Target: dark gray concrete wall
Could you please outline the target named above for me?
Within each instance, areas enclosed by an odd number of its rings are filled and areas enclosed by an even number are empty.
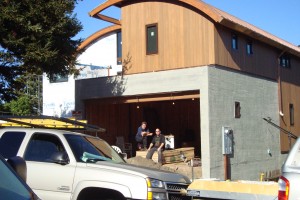
[[[277,82],[236,72],[226,70],[219,68],[210,67],[208,70],[208,84],[209,89],[208,93],[209,99],[209,122],[210,166],[210,173],[205,175],[212,177],[224,179],[224,160],[222,152],[222,126],[228,126],[232,128],[233,132],[233,154],[229,156],[229,174],[231,179],[259,180],[261,173],[279,170],[285,158],[280,152],[280,131],[267,123],[262,119],[269,117],[277,124],[279,123],[278,96]],[[241,110],[241,118],[234,118],[235,102],[240,102]]]

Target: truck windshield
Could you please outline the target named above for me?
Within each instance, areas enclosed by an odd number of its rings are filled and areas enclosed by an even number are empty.
[[[89,162],[106,161],[119,163],[123,163],[125,162],[114,149],[112,149],[110,145],[105,141],[99,138],[80,135],[66,134],[64,135],[70,146],[77,161],[78,162]]]

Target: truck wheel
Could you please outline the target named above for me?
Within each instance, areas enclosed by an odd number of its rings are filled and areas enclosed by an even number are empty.
[[[86,188],[82,191],[81,191],[77,199],[78,200],[125,200],[124,196],[119,192],[114,190],[98,188]]]

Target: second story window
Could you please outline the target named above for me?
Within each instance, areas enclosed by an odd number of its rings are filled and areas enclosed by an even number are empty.
[[[146,25],[146,53],[149,54],[157,54],[158,52],[158,33],[157,24]]]
[[[232,49],[233,49],[237,50],[238,48],[238,36],[236,34],[232,34],[232,40],[231,45],[232,43]]]
[[[293,126],[294,124],[294,108],[293,104],[289,104],[290,119],[290,125]]]
[[[246,45],[246,51],[248,55],[252,55],[253,53],[253,46],[251,41],[248,41]]]
[[[120,30],[118,33],[117,31],[117,64],[120,65],[122,64],[122,35]]]
[[[63,75],[55,74],[51,76],[50,79],[50,83],[55,83],[64,82],[68,82],[68,75]]]
[[[288,56],[284,55],[280,57],[280,66],[286,68],[290,68],[291,66],[290,58]]]

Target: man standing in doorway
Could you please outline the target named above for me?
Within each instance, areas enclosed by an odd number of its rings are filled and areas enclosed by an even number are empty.
[[[159,128],[156,128],[155,132],[156,134],[153,138],[151,143],[150,143],[146,157],[148,159],[152,159],[152,157],[155,151],[159,152],[158,153],[158,163],[162,163],[162,153],[165,143],[165,136],[161,134],[161,132]]]
[[[138,149],[141,150],[147,150],[147,136],[152,136],[152,132],[151,134],[149,130],[147,127],[147,122],[144,121],[138,129],[135,138],[138,143]]]

